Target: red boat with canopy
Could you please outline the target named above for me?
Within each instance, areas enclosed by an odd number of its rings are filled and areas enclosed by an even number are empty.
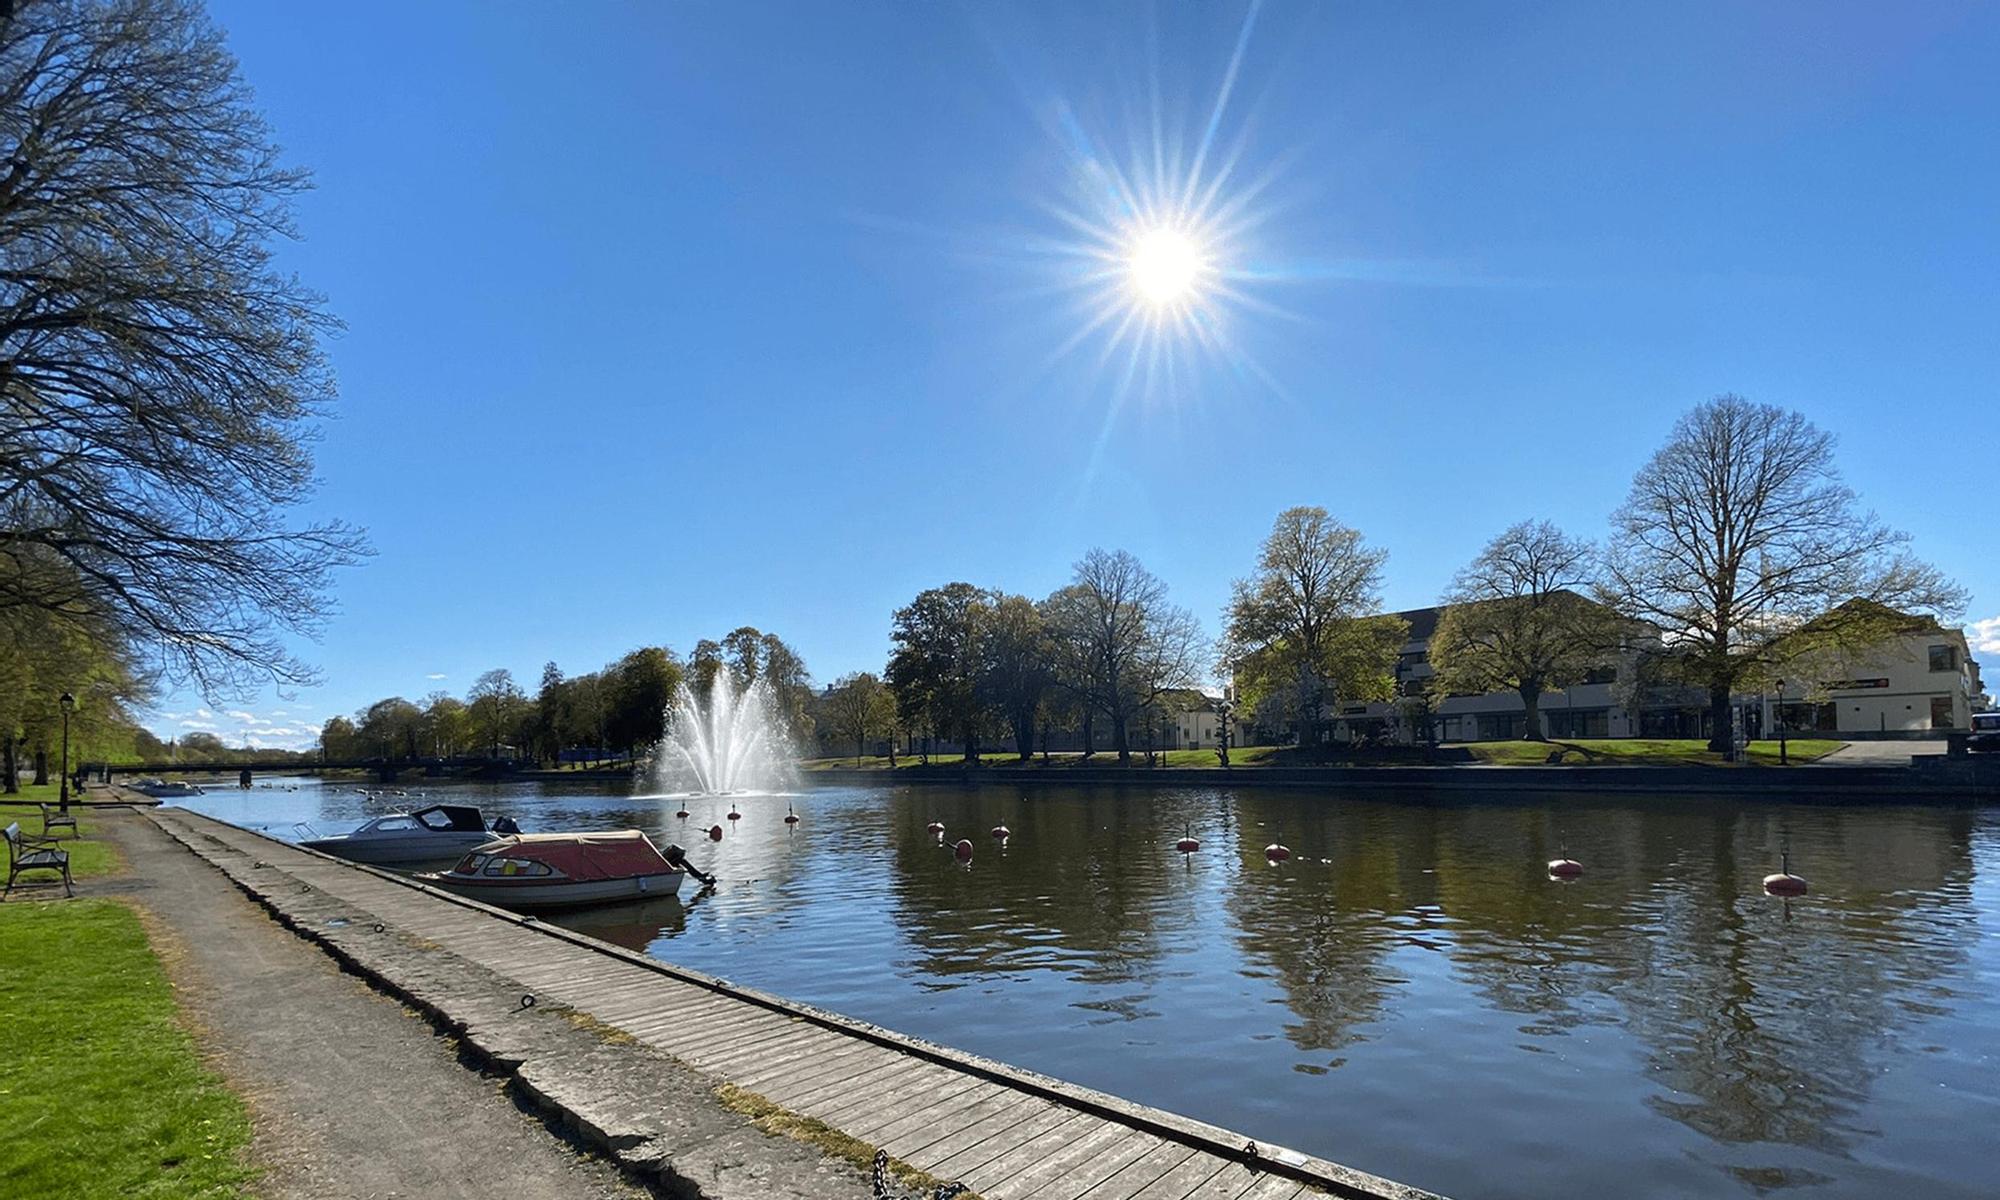
[[[614,902],[677,894],[686,873],[713,882],[687,863],[680,846],[670,845],[664,855],[640,829],[613,832],[521,834],[496,839],[470,851],[449,871],[417,874],[416,879],[455,894],[505,908],[526,910]]]

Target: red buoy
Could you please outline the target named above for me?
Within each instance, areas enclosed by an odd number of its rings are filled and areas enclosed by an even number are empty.
[[[1287,847],[1278,843],[1273,843],[1265,848],[1265,853],[1268,860],[1275,862],[1288,860],[1292,855],[1292,851]]]
[[[1004,840],[1011,836],[1011,831],[1004,824],[996,825],[990,832],[992,837]]]
[[[709,829],[708,834],[711,840],[720,841],[723,836],[723,828],[719,825],[714,825]]]
[[[936,835],[942,835],[945,831],[945,825],[940,821],[934,820],[928,824],[926,828],[929,833]]]
[[[956,843],[954,850],[955,857],[961,862],[969,862],[973,855],[973,844],[968,840],[962,839]]]
[[[736,809],[733,803],[730,813],[726,815],[729,820],[734,821],[741,819],[741,815]]]
[[[682,819],[689,818],[690,814],[684,807],[676,812],[676,817]]]
[[[1790,872],[1788,852],[1784,852],[1781,859],[1781,873],[1766,875],[1761,884],[1768,894],[1785,897],[1801,896],[1808,893],[1808,885],[1805,879]]]
[[[1561,880],[1576,879],[1584,873],[1582,865],[1568,856],[1565,844],[1560,851],[1559,857],[1547,863],[1547,871],[1550,877]]]
[[[788,802],[788,812],[783,822],[789,825],[794,825],[798,823],[799,819],[795,812],[792,810],[792,806]]]
[[[1183,854],[1190,854],[1200,849],[1200,842],[1192,837],[1191,827],[1185,827],[1184,832],[1184,837],[1176,842],[1176,849]]]

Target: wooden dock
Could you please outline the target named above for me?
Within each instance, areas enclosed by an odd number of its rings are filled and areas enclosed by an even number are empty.
[[[351,864],[170,806],[147,814],[163,829],[252,891],[312,888],[360,915],[423,939],[517,984],[540,1003],[558,1003],[794,1112],[809,1116],[939,1178],[958,1181],[989,1200],[1281,1200],[1321,1194],[1401,1200],[1437,1200],[1428,1193],[1207,1124],[729,983],[560,928],[453,896],[385,871]]]

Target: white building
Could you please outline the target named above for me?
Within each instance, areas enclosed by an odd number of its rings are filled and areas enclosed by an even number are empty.
[[[1801,664],[1785,680],[1783,713],[1788,731],[1851,738],[1924,737],[1967,728],[1983,683],[1962,631],[1945,628],[1929,618],[1912,618],[1909,632],[1869,652],[1814,669]],[[1337,740],[1385,739],[1407,743],[1427,740],[1423,719],[1430,721],[1429,739],[1441,742],[1507,740],[1525,734],[1526,708],[1515,691],[1451,697],[1432,706],[1422,703],[1431,676],[1427,649],[1443,609],[1435,607],[1395,613],[1410,626],[1396,669],[1398,702],[1338,705],[1333,712],[1333,735]],[[1636,655],[1627,655],[1622,662],[1608,664],[1580,685],[1543,694],[1538,704],[1543,735],[1552,738],[1707,737],[1710,720],[1705,698],[1693,692],[1651,695],[1628,704],[1635,692],[1628,674],[1635,669]],[[1753,738],[1775,737],[1780,701],[1775,689],[1736,697],[1736,728]]]

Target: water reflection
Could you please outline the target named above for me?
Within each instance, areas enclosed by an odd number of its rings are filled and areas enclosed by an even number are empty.
[[[1417,803],[1355,795],[919,787],[830,789],[792,798],[802,822],[784,826],[785,800],[742,800],[744,819],[716,844],[701,835],[729,803],[694,799],[685,823],[672,817],[679,800],[502,785],[475,790],[481,805],[537,829],[634,825],[679,843],[723,880],[717,893],[564,916],[565,923],[623,945],[1462,1196],[1539,1196],[1577,1190],[1694,1197],[1816,1185],[1813,1195],[1989,1195],[2000,1189],[2000,1173],[1961,1130],[2000,1116],[2000,956],[1981,932],[1994,918],[2000,823],[1973,808],[1762,805],[1696,798]],[[300,815],[331,825],[368,814],[362,798],[330,791],[201,800],[215,814],[284,831]],[[1814,892],[1791,904],[1762,895],[1758,883],[1787,847]],[[1587,873],[1570,885],[1548,880],[1544,864],[1565,844]],[[1269,865],[1262,848],[1282,835],[1296,859]],[[1172,849],[1187,826],[1204,846],[1187,858]],[[961,836],[976,844],[969,865],[948,850]],[[986,831],[1003,822],[1013,833],[1002,847]]]

